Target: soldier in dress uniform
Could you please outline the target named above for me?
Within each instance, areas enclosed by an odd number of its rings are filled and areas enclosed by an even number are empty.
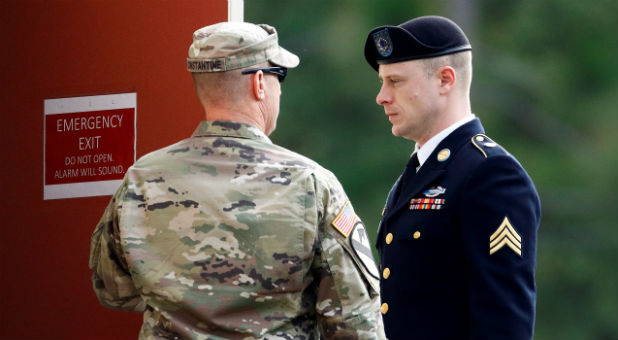
[[[394,340],[411,339],[529,339],[533,336],[536,297],[535,278],[537,235],[540,218],[540,201],[533,182],[518,161],[502,147],[486,135],[480,121],[471,111],[469,96],[472,73],[471,46],[463,31],[450,19],[426,15],[398,25],[377,27],[368,34],[364,51],[366,61],[378,72],[382,85],[375,101],[382,106],[392,125],[392,134],[417,142],[410,160],[388,195],[377,237],[381,280],[381,310],[387,338]]]
[[[333,174],[309,159],[272,143],[267,136],[274,130],[279,111],[280,87],[288,69],[299,65],[298,57],[279,46],[276,30],[272,26],[229,22],[207,26],[194,32],[187,65],[193,77],[197,94],[205,110],[206,120],[201,122],[191,137],[142,157],[128,170],[120,187],[111,200],[92,236],[90,258],[94,290],[102,305],[111,308],[145,313],[139,337],[145,339],[340,339],[384,339],[379,300],[379,276],[363,224],[356,214],[341,185]]]

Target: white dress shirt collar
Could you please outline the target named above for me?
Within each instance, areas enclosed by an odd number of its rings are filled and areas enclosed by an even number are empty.
[[[443,140],[455,130],[459,127],[471,121],[477,117],[473,114],[456,122],[440,132],[428,140],[420,149],[417,143],[415,149],[420,165],[418,169],[420,168],[433,152],[438,145]]]

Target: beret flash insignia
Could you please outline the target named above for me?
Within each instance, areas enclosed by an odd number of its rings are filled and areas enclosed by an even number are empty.
[[[390,56],[393,51],[393,48],[391,39],[387,29],[385,29],[378,31],[373,34],[373,38],[376,48],[378,52],[381,56],[386,57]]]

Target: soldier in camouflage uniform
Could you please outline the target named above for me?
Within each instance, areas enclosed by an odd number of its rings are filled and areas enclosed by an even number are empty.
[[[298,66],[298,57],[280,47],[274,27],[245,23],[221,23],[196,30],[189,50],[188,69],[192,72],[198,96],[206,112],[206,121],[200,123],[192,137],[144,156],[128,170],[122,184],[111,200],[91,239],[90,267],[93,271],[93,286],[102,306],[145,313],[140,339],[161,339],[384,339],[380,314],[378,276],[363,223],[356,215],[341,185],[333,174],[309,159],[272,143],[267,136],[274,130],[279,107],[280,84],[287,69]]]

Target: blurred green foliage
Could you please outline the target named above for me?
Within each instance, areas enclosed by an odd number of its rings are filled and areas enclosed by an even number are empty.
[[[467,32],[474,49],[473,111],[484,123],[487,133],[518,158],[534,180],[542,200],[543,217],[539,233],[537,275],[538,290],[536,339],[616,339],[618,335],[618,279],[617,224],[618,155],[617,126],[618,30],[616,1],[545,0],[541,1],[485,0],[466,1],[450,0],[388,1],[354,0],[329,1],[323,0],[302,1],[246,0],[245,21],[267,23],[278,27],[281,45],[301,56],[301,67],[290,71],[284,85],[278,128],[272,136],[274,142],[310,157],[335,173],[344,186],[358,214],[366,223],[373,241],[387,193],[402,170],[413,149],[413,142],[391,136],[390,124],[375,99],[379,86],[377,75],[364,61],[363,48],[367,33],[374,27],[386,24],[396,25],[417,16],[435,14],[453,18]]]

